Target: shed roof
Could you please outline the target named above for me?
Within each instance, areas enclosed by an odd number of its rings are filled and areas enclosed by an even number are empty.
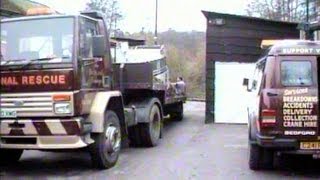
[[[267,19],[265,18],[261,18],[248,16],[238,15],[222,13],[212,12],[206,11],[202,11],[202,12],[207,19],[216,18],[230,18],[241,19],[245,20],[245,19],[249,20],[253,20],[257,21],[266,22],[276,23],[285,24],[298,25],[298,23],[294,22],[280,21]]]

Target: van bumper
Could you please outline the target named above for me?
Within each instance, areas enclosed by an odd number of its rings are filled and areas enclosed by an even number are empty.
[[[255,143],[264,148],[272,149],[273,150],[280,153],[287,154],[307,155],[311,155],[315,156],[317,157],[313,157],[319,159],[320,157],[320,150],[304,150],[300,149],[300,143],[299,141],[295,139],[277,138],[271,136],[267,136],[257,135],[257,140]]]
[[[257,139],[256,143],[260,146],[265,148],[269,148],[283,150],[290,150],[299,149],[299,142],[295,139],[277,138],[273,136],[269,136],[257,135],[256,139]]]

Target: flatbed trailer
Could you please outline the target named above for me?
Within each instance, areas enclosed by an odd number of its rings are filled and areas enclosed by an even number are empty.
[[[127,56],[126,56],[121,60],[114,60],[113,64],[115,88],[122,92],[124,97],[124,104],[127,105],[132,104],[132,102],[139,98],[140,94],[151,96],[156,96],[161,102],[163,110],[164,116],[171,115],[172,118],[178,120],[182,120],[183,116],[183,104],[186,100],[186,92],[184,88],[181,93],[177,91],[177,87],[175,82],[170,82],[169,67],[167,66],[164,46],[149,46],[144,45],[140,46],[137,46],[126,51]]]

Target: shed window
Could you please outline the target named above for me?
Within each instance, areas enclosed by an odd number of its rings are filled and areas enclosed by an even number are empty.
[[[310,61],[282,61],[281,64],[281,79],[282,85],[287,86],[309,86],[313,84],[312,70],[312,66]]]

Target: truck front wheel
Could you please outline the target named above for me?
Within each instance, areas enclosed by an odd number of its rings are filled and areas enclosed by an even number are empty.
[[[0,149],[0,165],[14,164],[14,163],[18,162],[22,155],[23,151],[22,149]]]
[[[92,134],[92,138],[95,142],[90,146],[90,150],[92,162],[93,166],[100,169],[107,169],[113,167],[116,163],[118,159],[121,147],[121,132],[119,119],[116,113],[108,110],[106,113],[105,118],[105,122],[104,133],[100,133]]]

